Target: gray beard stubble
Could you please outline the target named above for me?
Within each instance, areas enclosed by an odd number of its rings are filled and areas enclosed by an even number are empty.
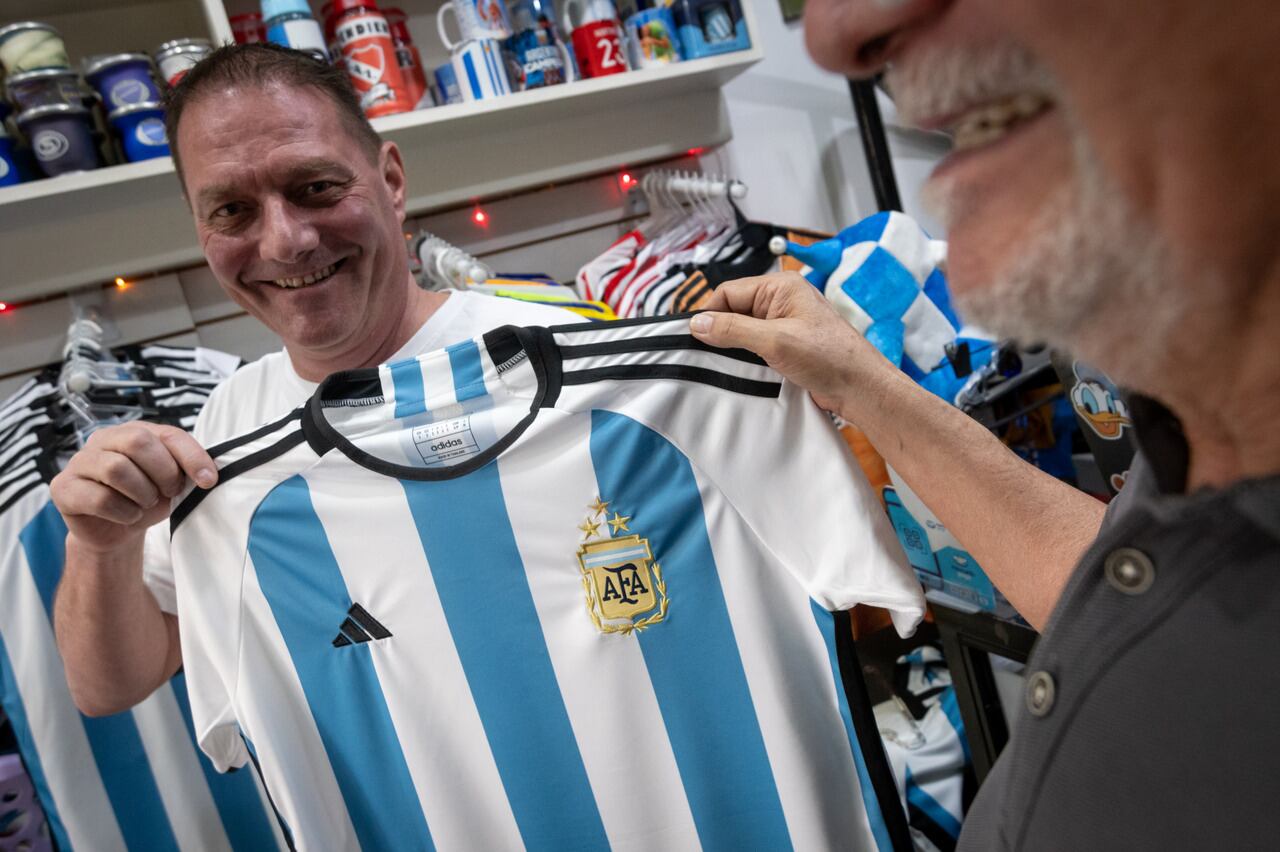
[[[1110,178],[1078,128],[1073,128],[1075,180],[1054,194],[1040,210],[1030,231],[1034,235],[991,282],[968,284],[955,298],[963,318],[1001,337],[1061,347],[1113,374],[1117,380],[1138,379],[1166,358],[1174,329],[1188,308],[1185,288],[1176,286],[1171,255],[1153,229],[1136,214]],[[924,199],[945,222],[966,214],[956,200],[936,195]]]

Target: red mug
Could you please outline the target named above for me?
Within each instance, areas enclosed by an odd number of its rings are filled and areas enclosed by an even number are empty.
[[[596,77],[625,72],[628,68],[621,42],[622,32],[619,22],[613,19],[590,21],[572,31],[572,41],[582,77]]]

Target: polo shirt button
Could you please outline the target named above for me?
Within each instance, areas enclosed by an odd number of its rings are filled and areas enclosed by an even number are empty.
[[[1056,688],[1054,680],[1048,672],[1042,671],[1037,671],[1028,678],[1026,689],[1026,704],[1031,714],[1036,717],[1044,717],[1050,712],[1054,704],[1056,695]]]
[[[1140,595],[1149,590],[1154,581],[1155,570],[1151,559],[1143,552],[1134,548],[1122,547],[1110,553],[1104,561],[1104,571],[1107,582],[1112,588],[1126,595]]]

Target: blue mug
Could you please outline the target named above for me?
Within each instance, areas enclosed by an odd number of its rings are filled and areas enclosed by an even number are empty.
[[[464,101],[452,63],[446,63],[436,68],[433,72],[440,105],[460,103]]]
[[[686,60],[717,55],[751,48],[751,42],[739,0],[673,0],[671,7],[678,26],[682,58]]]

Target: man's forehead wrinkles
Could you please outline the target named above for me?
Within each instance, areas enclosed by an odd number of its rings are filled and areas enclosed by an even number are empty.
[[[322,174],[337,174],[344,177],[349,176],[351,170],[339,161],[319,156],[272,166],[270,162],[259,164],[258,168],[236,163],[230,176],[218,179],[199,190],[196,196],[201,200],[211,200],[234,194],[247,188],[248,184],[271,183],[288,183],[299,179]]]

